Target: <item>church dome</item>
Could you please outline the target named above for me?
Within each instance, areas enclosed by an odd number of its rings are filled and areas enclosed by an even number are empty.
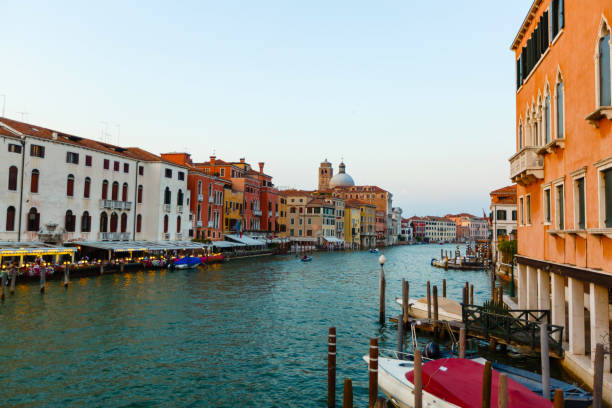
[[[332,177],[329,183],[331,188],[340,187],[350,187],[355,185],[354,181],[351,176],[345,173],[345,164],[340,162],[339,169],[339,173]]]

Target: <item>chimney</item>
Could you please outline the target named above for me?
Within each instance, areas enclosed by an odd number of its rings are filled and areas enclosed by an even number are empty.
[[[259,165],[260,173],[263,173],[264,166],[264,162],[259,162],[258,165]]]
[[[210,156],[210,164],[214,166],[215,165],[215,161],[216,157],[217,156],[214,155]]]
[[[245,158],[240,158],[240,163],[245,163]]]

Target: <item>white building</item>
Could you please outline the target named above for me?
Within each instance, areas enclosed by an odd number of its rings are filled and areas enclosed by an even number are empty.
[[[497,247],[500,240],[505,238],[516,232],[517,228],[517,200],[516,185],[512,185],[495,190],[490,193],[491,199],[491,203],[490,207],[491,215],[492,247],[494,259],[498,260],[498,251]]]
[[[425,239],[431,242],[454,242],[456,239],[456,226],[455,222],[447,218],[431,216],[427,216],[425,219]]]
[[[389,242],[392,246],[398,243],[399,237],[402,233],[402,209],[398,207],[392,207],[391,228],[391,232]]]
[[[489,220],[486,218],[475,217],[475,218],[470,219],[469,230],[469,235],[472,240],[485,240],[489,239]]]
[[[170,187],[177,198],[180,189],[186,197],[187,185],[186,177],[171,182],[154,175],[163,173],[166,167],[171,168],[176,179],[180,171],[187,172],[179,166],[162,162],[159,157],[136,148],[124,148],[0,117],[0,157],[3,164],[0,168],[0,179],[7,181],[6,188],[0,188],[0,202],[4,204],[0,210],[5,222],[0,222],[0,241],[41,241],[58,243],[68,241],[131,240],[137,239],[158,240],[164,238],[159,231],[163,231],[164,221],[162,201],[166,186]],[[167,239],[186,237],[188,228],[188,210],[179,232],[175,225]],[[178,217],[177,207],[171,205],[168,222],[170,227],[170,217]]]
[[[400,234],[402,238],[403,241],[412,242],[414,239],[414,235],[413,228],[409,219],[402,219],[401,224]]]

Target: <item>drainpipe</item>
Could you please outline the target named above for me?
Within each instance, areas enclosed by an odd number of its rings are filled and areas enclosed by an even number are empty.
[[[23,193],[24,176],[25,154],[26,137],[24,133],[20,139],[22,149],[21,166],[20,190],[19,203],[18,227],[18,237],[17,241],[20,242],[21,240],[22,218]]]
[[[137,203],[138,191],[138,183],[139,165],[140,161],[136,161],[135,176],[135,192],[134,199],[133,226],[133,237],[132,241],[136,241],[136,224],[138,212],[137,210],[137,206],[138,202]]]

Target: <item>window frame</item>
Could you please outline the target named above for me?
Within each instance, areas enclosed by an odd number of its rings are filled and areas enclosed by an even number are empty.
[[[600,42],[608,35],[610,35],[610,39],[608,43],[611,61],[610,62],[610,71],[609,75],[610,85],[610,94],[612,100],[612,29],[606,18],[602,15],[595,45],[595,52],[594,56],[595,66],[595,76],[596,110],[611,105],[601,105],[601,82],[600,53]]]
[[[543,225],[552,225],[553,216],[552,198],[553,196],[551,184],[547,184],[543,186],[542,197],[542,205],[543,221]]]
[[[30,146],[30,155],[31,157],[44,158],[45,156],[45,146],[32,144]]]
[[[554,221],[555,229],[560,231],[565,230],[566,226],[565,217],[566,219],[566,201],[565,197],[566,191],[564,181],[560,181],[553,184],[554,192],[554,199],[555,207],[554,205],[555,212]],[[559,187],[561,187],[563,191],[562,202],[563,206],[560,206],[559,193]]]
[[[554,95],[554,104],[555,108],[554,117],[554,140],[564,140],[566,136],[565,116],[565,92],[564,81],[560,71],[559,71],[557,75],[557,79],[555,84]],[[559,109],[559,85],[561,88],[561,93],[562,103]],[[561,113],[561,120],[558,119]]]
[[[597,171],[598,187],[598,202],[599,212],[598,216],[599,222],[599,228],[612,229],[612,225],[609,227],[606,226],[606,219],[605,180],[605,176],[604,172],[610,170],[612,171],[612,157],[593,163],[595,167]]]
[[[524,195],[525,199],[525,203],[526,217],[526,226],[531,226],[532,224],[531,200],[531,193]]]
[[[587,210],[586,189],[587,191],[586,182],[586,171],[587,169],[586,166],[569,174],[572,176],[573,204],[573,220],[574,226],[572,227],[576,230],[586,230],[587,226]],[[583,189],[584,211],[584,226],[582,229],[579,224],[580,218],[580,204],[578,192],[579,182],[582,178],[583,182]]]

